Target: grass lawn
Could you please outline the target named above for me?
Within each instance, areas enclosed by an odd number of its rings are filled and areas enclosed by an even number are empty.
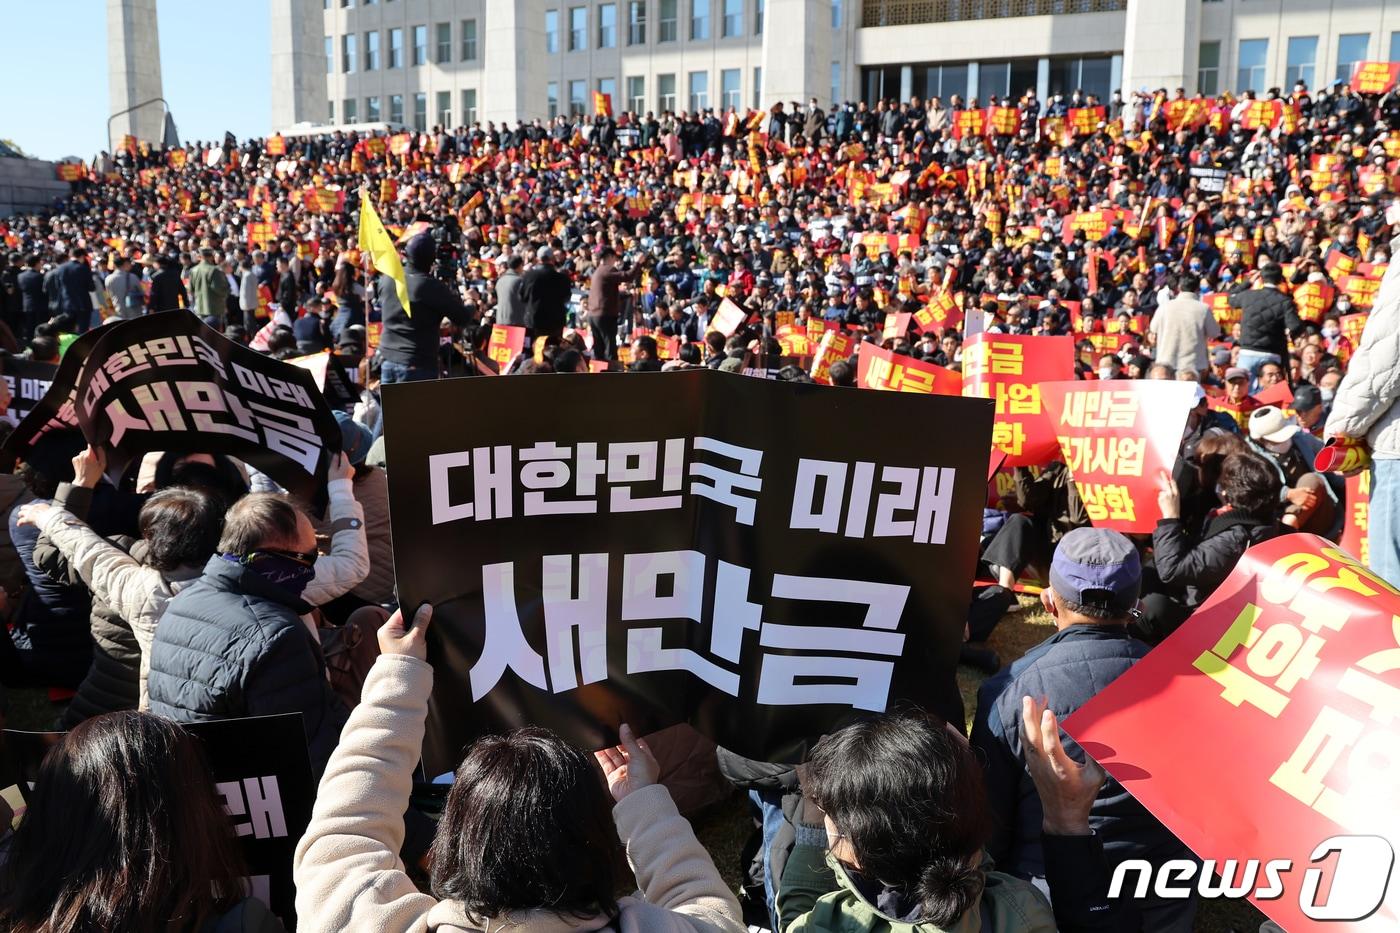
[[[753,826],[745,799],[736,794],[723,803],[708,808],[693,818],[697,835],[714,858],[717,866],[729,884],[737,890],[740,875],[739,853]],[[1036,603],[1032,608],[1008,616],[999,623],[988,643],[1001,657],[1003,664],[1008,664],[1053,633],[1053,621]],[[1204,901],[1197,917],[1196,930],[1202,933],[1255,933],[1265,917],[1247,901]],[[8,691],[9,707],[8,728],[43,730],[51,728],[61,709],[49,702],[46,691],[14,689]],[[975,708],[977,687],[985,678],[981,673],[962,666],[958,673],[958,680],[968,717],[968,728]],[[1024,603],[1031,604],[1031,597],[1022,597]]]

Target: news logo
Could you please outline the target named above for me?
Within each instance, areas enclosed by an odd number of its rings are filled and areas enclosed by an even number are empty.
[[[1331,860],[1330,885],[1323,887],[1330,874],[1327,867],[1304,868],[1297,896],[1299,909],[1311,920],[1346,922],[1362,921],[1373,914],[1384,901],[1395,861],[1394,849],[1385,838],[1366,835],[1337,835],[1324,840],[1314,848],[1309,858],[1314,867]],[[1226,860],[1217,867],[1217,861],[1170,860],[1157,867],[1144,860],[1132,859],[1120,863],[1114,871],[1108,893],[1109,899],[1123,898],[1130,874],[1136,879],[1127,896],[1141,899],[1150,893],[1163,899],[1186,899],[1194,892],[1204,899],[1253,897],[1257,901],[1278,900],[1286,894],[1294,869],[1292,860]]]

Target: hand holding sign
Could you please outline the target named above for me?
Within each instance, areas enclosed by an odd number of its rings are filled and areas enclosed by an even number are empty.
[[[1056,717],[1043,698],[1038,700],[1026,695],[1022,700],[1022,737],[1027,766],[1042,803],[1044,831],[1057,835],[1089,835],[1092,831],[1089,821],[1089,815],[1098,792],[1106,780],[1106,772],[1091,758],[1087,757],[1084,765],[1077,764],[1064,750]]]
[[[412,622],[406,628],[401,609],[395,611],[377,632],[377,639],[382,655],[405,655],[423,661],[427,660],[425,633],[432,616],[432,606],[425,602],[415,612]]]
[[[1160,470],[1159,475],[1159,484],[1158,505],[1164,519],[1180,519],[1180,495],[1178,487],[1171,475],[1165,470]]]
[[[619,731],[620,745],[595,752],[595,757],[603,771],[610,792],[618,803],[633,792],[656,783],[659,775],[659,765],[645,742],[635,737],[630,726],[624,722]]]
[[[72,485],[82,488],[94,489],[103,476],[106,466],[106,458],[103,452],[90,444],[71,459],[75,477]]]

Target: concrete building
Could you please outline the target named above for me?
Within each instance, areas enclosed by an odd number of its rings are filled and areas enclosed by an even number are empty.
[[[302,55],[274,56],[273,95],[287,91],[311,108],[308,68],[319,67],[326,89],[311,118],[334,123],[389,121],[417,127],[592,112],[593,91],[611,94],[615,111],[766,107],[779,100],[847,100],[961,95],[980,99],[1036,89],[1041,96],[1082,88],[1106,98],[1111,90],[1184,86],[1188,93],[1288,86],[1300,78],[1316,89],[1348,74],[1355,60],[1400,60],[1400,0],[319,0],[273,0],[274,33],[279,22],[320,23],[320,55],[306,37]],[[277,129],[297,122],[275,107]]]
[[[110,114],[117,115],[111,126],[112,137],[118,144],[128,133],[139,140],[160,143],[163,137],[165,106],[157,100],[163,95],[161,72],[156,0],[107,0],[107,31]]]

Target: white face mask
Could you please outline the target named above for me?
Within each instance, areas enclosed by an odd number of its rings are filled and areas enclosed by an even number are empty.
[[[1263,445],[1265,448],[1275,453],[1286,453],[1292,446],[1291,440],[1279,442],[1265,441]]]
[[[1330,338],[1334,338],[1339,335],[1339,331],[1338,327],[1328,326],[1323,328],[1321,332],[1324,337]]]

